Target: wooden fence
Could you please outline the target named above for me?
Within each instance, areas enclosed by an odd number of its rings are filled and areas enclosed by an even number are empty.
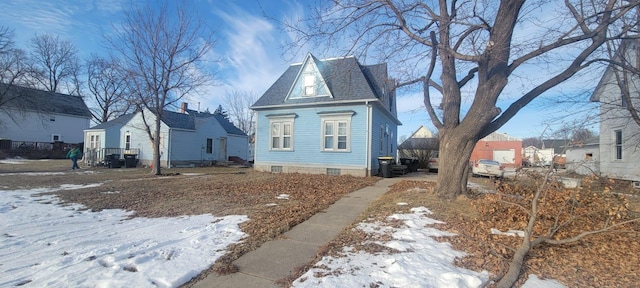
[[[82,150],[83,143],[46,142],[20,141],[15,141],[4,139],[0,139],[0,157],[11,158],[19,156],[28,159],[62,159],[66,158],[66,155],[71,146],[78,145]]]

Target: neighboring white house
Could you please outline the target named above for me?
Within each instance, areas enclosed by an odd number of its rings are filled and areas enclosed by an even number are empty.
[[[609,64],[591,97],[591,101],[600,102],[600,122],[599,155],[600,171],[601,175],[623,180],[640,181],[640,148],[640,126],[633,120],[627,104],[623,97],[619,84],[628,86],[632,99],[632,103],[637,111],[640,106],[640,99],[636,98],[640,91],[640,78],[635,74],[628,72],[624,73],[619,66]],[[638,40],[629,39],[623,41],[615,56],[616,60],[637,67],[638,53]]]
[[[45,91],[12,85],[1,84],[0,90],[8,92],[2,97],[2,103],[0,107],[0,139],[8,139],[13,141],[36,142],[44,142],[49,143],[54,142],[77,143],[83,142],[83,130],[90,127],[91,114],[82,97]]]
[[[218,162],[226,162],[230,160],[246,160],[248,156],[248,136],[220,114],[204,113],[188,109],[184,102],[179,112],[164,111],[161,125],[160,142],[161,165],[165,167],[172,167],[186,165],[208,165]],[[85,140],[88,144],[85,149],[86,160],[99,162],[110,154],[119,154],[120,158],[127,154],[135,155],[139,162],[144,165],[151,165],[153,158],[153,147],[147,132],[144,120],[148,123],[155,123],[155,114],[146,109],[129,115],[122,116],[113,120],[85,130]]]
[[[554,157],[554,148],[549,148],[541,149],[534,146],[529,146],[524,148],[523,149],[523,160],[527,160],[525,162],[532,166],[546,166],[551,165]]]
[[[566,171],[582,175],[600,175],[600,164],[598,160],[600,157],[599,138],[596,137],[585,140],[578,143],[574,143],[566,147]]]

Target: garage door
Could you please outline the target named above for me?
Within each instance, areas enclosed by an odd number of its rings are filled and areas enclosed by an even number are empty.
[[[515,152],[514,148],[509,150],[494,150],[493,153],[493,160],[497,161],[501,163],[514,164],[515,162]]]

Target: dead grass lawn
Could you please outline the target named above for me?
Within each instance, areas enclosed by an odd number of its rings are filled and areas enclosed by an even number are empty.
[[[329,206],[345,194],[375,183],[379,178],[367,177],[261,173],[245,168],[208,167],[163,169],[164,176],[153,176],[147,168],[122,168],[118,169],[96,168],[85,168],[78,171],[70,171],[70,160],[51,160],[47,161],[30,161],[26,164],[0,164],[0,189],[7,190],[47,187],[56,188],[63,184],[75,184],[79,185],[103,183],[97,187],[54,192],[64,202],[79,203],[94,211],[105,209],[121,209],[135,212],[133,217],[170,217],[182,215],[196,215],[209,213],[216,216],[235,215],[248,215],[250,220],[241,225],[242,230],[249,235],[241,244],[233,246],[212,268],[198,276],[194,281],[212,272],[229,273],[235,270],[231,262],[247,252],[255,249],[265,242],[275,238]],[[287,199],[276,199],[281,194],[288,195]]]

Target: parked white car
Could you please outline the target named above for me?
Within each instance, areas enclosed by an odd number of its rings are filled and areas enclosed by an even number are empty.
[[[438,152],[434,152],[429,159],[427,165],[429,172],[437,172],[438,170]]]
[[[480,176],[484,176],[500,178],[504,177],[504,167],[497,161],[484,159],[480,159],[475,162],[472,168],[472,176],[475,177]]]

